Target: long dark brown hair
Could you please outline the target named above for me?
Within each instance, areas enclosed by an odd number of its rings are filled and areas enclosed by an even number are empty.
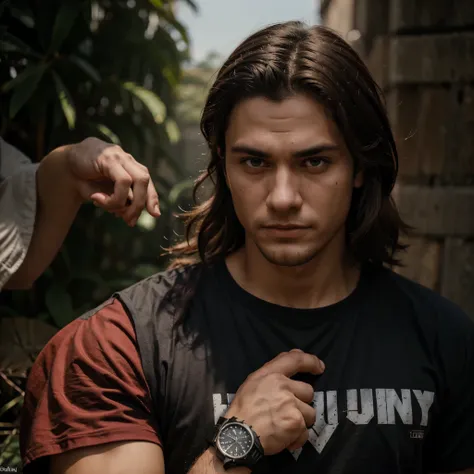
[[[401,219],[391,196],[398,170],[398,157],[395,143],[386,113],[381,91],[357,53],[340,37],[329,29],[319,26],[309,27],[301,22],[287,22],[268,27],[250,36],[233,52],[221,68],[207,98],[201,121],[201,131],[210,148],[210,161],[206,171],[197,179],[194,189],[195,203],[200,186],[210,178],[214,186],[212,197],[182,215],[186,223],[186,239],[168,250],[175,257],[171,267],[196,262],[210,263],[235,251],[244,244],[245,234],[235,212],[230,192],[225,180],[223,160],[218,150],[225,150],[225,134],[230,114],[237,103],[247,98],[261,96],[278,101],[297,93],[307,94],[323,104],[341,131],[355,164],[355,169],[364,171],[364,185],[354,192],[346,226],[348,244],[355,258],[362,263],[398,265],[396,253],[404,248],[399,242],[399,234],[410,229]]]

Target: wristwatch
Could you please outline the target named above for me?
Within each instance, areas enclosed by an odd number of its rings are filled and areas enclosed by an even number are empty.
[[[264,451],[258,436],[253,430],[252,427],[233,417],[229,419],[224,417],[220,417],[215,427],[212,439],[211,444],[216,450],[217,457],[222,461],[225,470],[237,467],[244,466],[250,468],[254,467],[264,456]]]

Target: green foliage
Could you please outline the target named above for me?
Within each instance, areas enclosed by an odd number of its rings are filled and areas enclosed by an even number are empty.
[[[143,264],[153,264],[158,271],[166,262],[157,258],[169,242],[171,213],[176,211],[167,196],[174,185],[188,178],[178,160],[172,159],[173,146],[179,139],[179,130],[174,117],[175,90],[181,79],[181,63],[187,56],[188,33],[174,15],[175,2],[171,0],[49,0],[40,3],[35,0],[2,1],[1,40],[4,56],[0,64],[0,100],[5,106],[0,109],[1,135],[37,162],[56,146],[94,136],[120,145],[149,168],[159,193],[164,214],[157,224],[152,225],[145,219],[140,219],[138,228],[130,229],[121,221],[89,205],[83,206],[60,255],[31,291],[2,297],[19,316],[35,317],[40,314],[51,323],[61,327],[117,289],[140,278],[134,269]]]
[[[195,124],[199,124],[203,107],[205,103],[210,87],[223,59],[216,52],[210,52],[205,59],[184,69],[182,80],[178,88],[178,102],[176,108],[176,114],[178,118],[178,122],[184,125]]]
[[[176,0],[0,0],[0,103],[0,135],[37,162],[55,147],[94,136],[120,145],[149,169],[160,196],[161,218],[157,221],[144,213],[132,230],[122,221],[89,204],[82,207],[60,253],[51,266],[30,291],[3,292],[0,296],[0,321],[17,329],[21,341],[28,340],[31,347],[25,347],[13,335],[0,352],[0,412],[1,416],[0,439],[4,434],[4,441],[0,448],[0,465],[14,466],[19,462],[17,446],[18,416],[26,373],[41,347],[56,330],[103,301],[116,291],[163,268],[167,262],[159,256],[170,243],[173,228],[172,215],[179,210],[175,201],[180,190],[188,187],[188,176],[172,153],[180,135],[174,112],[176,89],[181,80],[181,63],[187,57],[188,35],[174,14]],[[33,342],[27,338],[35,334],[40,338]],[[184,1],[195,9],[196,5],[190,0]]]

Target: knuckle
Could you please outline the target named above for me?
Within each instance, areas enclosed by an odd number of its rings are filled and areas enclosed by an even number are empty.
[[[270,373],[265,377],[267,382],[268,383],[269,383],[274,391],[281,390],[285,385],[286,379],[282,374],[276,373]]]
[[[118,179],[118,180],[120,183],[128,186],[132,186],[131,185],[133,182],[132,178],[130,176],[126,175],[125,175]]]
[[[296,410],[299,415],[299,410],[296,409],[296,401],[294,396],[290,392],[283,390],[278,391],[273,391],[274,397],[275,402],[276,400],[276,405],[278,410],[282,410],[291,414]]]
[[[150,178],[148,174],[147,174],[142,173],[138,174],[136,179],[135,181],[140,184],[147,185],[148,185],[148,183]]]
[[[304,355],[302,352],[298,352],[294,351],[296,352],[291,352],[289,355],[293,360],[295,364],[299,365],[303,363],[304,359]]]
[[[148,176],[150,175],[148,168],[142,164],[138,162],[137,163],[137,164],[141,171]]]
[[[247,376],[246,381],[252,382],[259,378],[261,374],[258,372],[260,371],[256,371],[251,373]]]
[[[302,426],[302,417],[300,411],[295,408],[288,410],[284,419],[285,429],[291,432],[296,432],[301,430]]]
[[[311,403],[313,401],[314,395],[314,390],[312,386],[308,384],[305,384],[305,389],[304,387],[305,392],[304,394],[305,398],[305,402],[307,400],[308,403]]]
[[[115,155],[108,150],[109,149],[105,149],[101,151],[99,158],[105,166],[112,167],[119,165],[118,160]]]

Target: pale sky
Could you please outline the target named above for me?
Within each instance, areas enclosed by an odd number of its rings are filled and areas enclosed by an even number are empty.
[[[192,43],[191,48],[193,59],[200,60],[204,58],[209,51],[214,50],[226,56],[244,39],[250,34],[264,26],[281,21],[294,20],[302,20],[309,24],[317,23],[319,0],[196,0],[200,10],[197,15],[180,2],[178,17],[188,27]]]

